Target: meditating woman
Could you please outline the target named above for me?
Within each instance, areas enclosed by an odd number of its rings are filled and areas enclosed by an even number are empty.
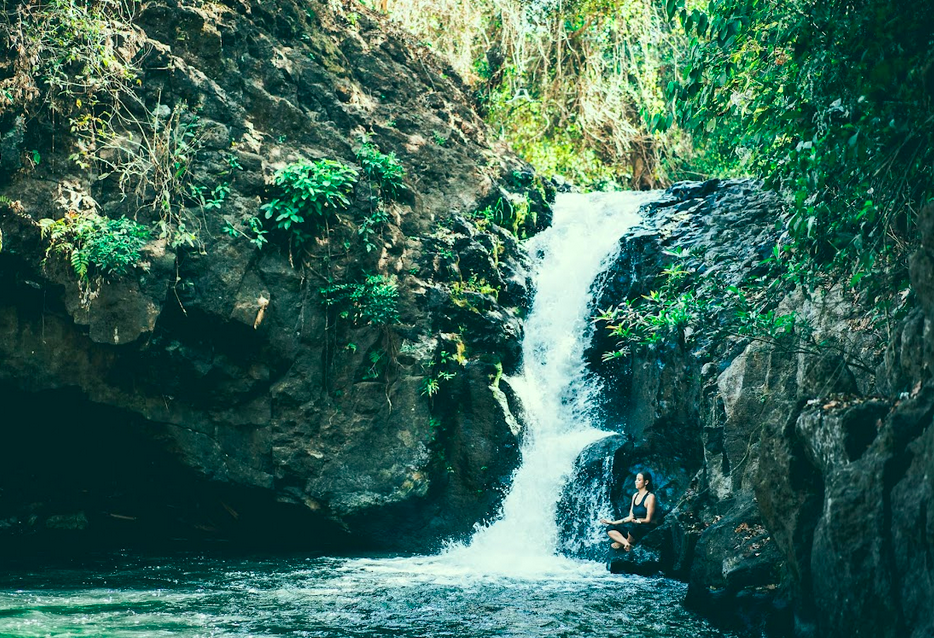
[[[633,495],[628,516],[616,521],[601,519],[600,522],[611,527],[607,533],[613,542],[611,547],[615,549],[623,549],[628,552],[635,543],[639,541],[652,530],[656,503],[655,495],[651,492],[652,486],[652,478],[648,472],[641,472],[636,475],[635,484],[637,491]]]

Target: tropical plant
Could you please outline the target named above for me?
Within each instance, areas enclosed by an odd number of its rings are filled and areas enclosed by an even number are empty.
[[[257,248],[260,249],[268,242],[266,236],[269,232],[263,228],[261,220],[258,217],[252,216],[246,219],[242,219],[235,223],[229,219],[225,219],[224,233],[232,237],[241,237],[246,239]]]
[[[404,186],[405,170],[393,152],[386,154],[382,153],[377,146],[373,144],[369,136],[364,136],[356,152],[356,157],[366,175],[375,182],[381,194],[391,199],[395,198]]]
[[[366,275],[361,283],[333,283],[320,289],[320,293],[326,306],[335,308],[341,318],[349,319],[354,323],[360,325],[388,325],[398,322],[398,288],[394,278],[388,278],[382,275]]]
[[[355,169],[338,161],[324,159],[313,162],[300,161],[286,165],[275,173],[274,182],[283,195],[261,206],[266,219],[272,219],[275,228],[287,232],[292,239],[299,243],[306,241],[311,237],[317,222],[322,221],[335,210],[349,206],[349,197],[357,181],[357,173]]]
[[[357,229],[357,233],[363,240],[366,251],[371,252],[377,248],[376,239],[377,229],[388,221],[388,216],[385,210],[381,207],[377,206],[370,214],[365,216]]]
[[[115,278],[125,274],[140,264],[140,252],[150,237],[150,231],[144,226],[126,218],[110,219],[94,213],[69,213],[59,220],[44,219],[40,221],[44,236],[49,240],[48,255],[60,255],[69,261],[76,276],[82,281],[88,281],[90,275],[96,274],[107,279]]]
[[[666,10],[692,39],[681,61],[678,80],[668,85],[669,109],[652,119],[661,129],[675,121],[699,142],[709,163],[720,172],[753,174],[765,178],[767,184],[786,194],[788,205],[784,221],[787,234],[785,249],[792,260],[806,260],[813,269],[845,273],[851,284],[873,287],[876,295],[902,287],[879,275],[901,264],[915,214],[934,194],[934,108],[930,96],[934,21],[914,19],[931,9],[925,0],[856,0],[847,3],[794,0],[778,4],[755,0],[714,0],[705,8],[686,6],[684,0],[668,0]]]

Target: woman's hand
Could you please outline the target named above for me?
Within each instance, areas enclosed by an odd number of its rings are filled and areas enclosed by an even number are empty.
[[[605,519],[601,519],[598,521],[602,524],[606,525],[610,525],[612,524],[609,520]]]

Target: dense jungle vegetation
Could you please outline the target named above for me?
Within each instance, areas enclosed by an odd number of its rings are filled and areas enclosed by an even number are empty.
[[[447,60],[473,91],[477,107],[496,133],[544,175],[559,175],[585,189],[658,188],[680,180],[752,175],[783,194],[787,206],[775,223],[783,233],[762,261],[769,271],[735,293],[743,324],[773,333],[793,328],[793,319],[777,316],[765,301],[774,287],[840,281],[861,292],[884,318],[899,310],[909,295],[906,264],[918,212],[934,195],[934,14],[927,0],[656,0],[361,0],[390,17]],[[14,4],[6,16],[31,66],[4,83],[0,106],[37,97],[36,78],[48,89],[50,111],[69,120],[79,141],[76,164],[105,164],[117,145],[105,136],[123,110],[105,108],[107,104],[136,104],[132,67],[105,44],[133,18],[134,6],[117,0],[52,1]],[[227,194],[225,183],[211,191],[185,182],[187,161],[196,150],[192,123],[150,116],[121,123],[124,128],[163,131],[131,161],[107,168],[127,191],[153,188],[159,235],[178,245],[198,245],[194,224],[180,212],[186,202],[219,208]],[[276,178],[283,194],[244,226],[229,229],[261,247],[271,229],[301,241],[303,224],[322,216],[322,206],[341,209],[357,178],[337,165],[299,167]],[[647,324],[634,332],[642,342],[708,311],[702,288],[718,289],[719,282],[675,263],[639,312]],[[47,229],[80,276],[90,267],[117,274],[130,263],[145,232],[124,222],[115,245],[97,246],[103,220]],[[306,192],[292,183],[313,187],[321,177],[337,191],[324,193],[321,205],[303,212],[288,202]],[[353,29],[360,4],[335,3]],[[383,213],[376,209],[361,231],[367,238]],[[611,326],[630,310],[622,307],[603,315]],[[389,170],[403,170],[373,148]],[[383,185],[379,191],[390,199],[396,187]]]
[[[653,188],[686,178],[754,176],[784,194],[787,206],[780,224],[784,232],[769,258],[769,281],[816,284],[831,277],[861,291],[885,315],[902,303],[908,292],[905,261],[917,212],[934,196],[934,11],[926,0],[709,0],[420,0],[382,0],[376,4],[446,59],[472,86],[481,109],[498,134],[541,171],[563,176],[583,187]],[[670,325],[696,309],[696,299],[681,297],[690,278],[677,273],[661,284],[655,321]],[[791,324],[761,309],[767,330],[781,330]]]

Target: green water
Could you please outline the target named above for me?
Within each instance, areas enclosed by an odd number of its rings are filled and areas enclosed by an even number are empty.
[[[685,586],[670,580],[610,575],[601,564],[585,563],[532,577],[485,576],[438,558],[358,558],[302,557],[250,559],[221,559],[192,555],[159,558],[117,554],[89,560],[15,566],[0,575],[0,636],[203,637],[249,636],[356,637],[615,636],[636,638],[739,636],[719,631],[681,607]]]

